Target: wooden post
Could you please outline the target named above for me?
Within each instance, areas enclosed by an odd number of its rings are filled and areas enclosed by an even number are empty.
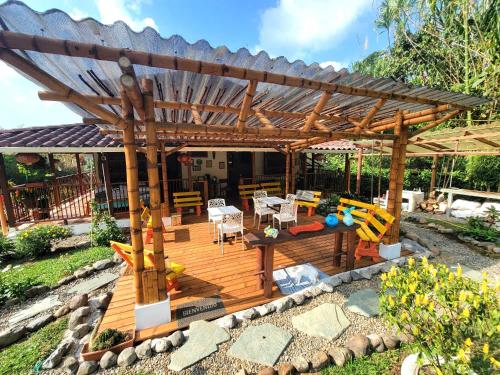
[[[286,148],[286,156],[285,175],[285,195],[289,193],[290,175],[290,156],[291,158],[290,151],[290,146],[287,145]]]
[[[206,177],[203,181],[203,191],[204,207],[207,208],[208,206],[209,191],[208,190],[208,180]],[[200,211],[197,211],[197,215],[198,213]]]
[[[77,176],[79,188],[79,192],[82,196],[84,191],[83,182],[81,168],[80,158],[78,153],[76,153],[74,154],[76,163],[77,171]]]
[[[350,160],[349,155],[347,152],[345,155],[344,180],[345,180],[345,190],[348,192],[350,192]]]
[[[160,143],[161,151],[160,149],[161,162],[162,178],[163,186],[164,206],[165,214],[166,216],[170,216],[169,196],[168,179],[167,163],[164,143]]]
[[[396,125],[394,129],[394,134],[399,137],[393,141],[393,145],[392,149],[389,179],[389,194],[387,198],[387,210],[391,215],[395,216],[395,207],[396,201],[395,197],[396,191],[396,187],[398,168],[399,157],[400,141],[400,136],[402,125],[402,117],[400,112],[397,112],[395,118]]]
[[[255,184],[256,182],[256,157],[255,152],[251,152],[252,176],[252,184]]]
[[[290,190],[292,194],[295,194],[296,190],[295,183],[296,185],[296,170],[295,166],[296,160],[296,153],[297,152],[293,151],[291,153],[291,186]]]
[[[363,149],[361,148],[359,148],[358,153],[357,162],[357,166],[356,185],[356,194],[360,195],[361,183],[362,169],[363,153]]]
[[[104,183],[108,208],[109,215],[113,215],[114,210],[113,207],[113,194],[110,176],[108,156],[103,153],[101,153],[101,163]]]
[[[0,195],[0,225],[4,236],[7,236],[9,232],[9,228],[7,222],[7,218],[4,209],[4,196],[2,195]]]
[[[147,165],[150,200],[150,208],[152,219],[154,261],[157,272],[157,287],[159,300],[162,301],[167,298],[165,273],[165,267],[163,241],[160,201],[160,188],[157,161],[158,140],[156,130],[153,96],[153,83],[151,79],[143,79],[142,83],[143,91],[145,117],[146,137],[146,149]]]
[[[55,205],[58,206],[61,204],[60,193],[57,181],[55,163],[54,157],[52,153],[51,152],[48,156],[50,170],[53,177],[51,178],[54,191],[54,197]]]
[[[144,268],[144,260],[141,215],[141,209],[139,191],[139,183],[134,128],[134,115],[133,108],[124,89],[122,87],[121,94],[122,117],[126,122],[126,126],[123,132],[123,139],[126,168],[127,188],[129,207],[130,227],[134,268],[134,283],[136,300],[136,304],[142,304],[144,301],[142,275]]]
[[[0,194],[2,195],[6,213],[7,217],[8,224],[11,228],[15,226],[15,217],[12,203],[7,182],[7,178],[3,154],[0,153]]]
[[[188,191],[193,191],[192,171],[192,164],[188,164],[187,167],[187,177]],[[188,151],[188,155],[190,154]]]
[[[431,193],[435,189],[437,174],[437,167],[439,158],[438,155],[434,155],[431,169],[432,173],[431,172],[431,177],[429,193]]]

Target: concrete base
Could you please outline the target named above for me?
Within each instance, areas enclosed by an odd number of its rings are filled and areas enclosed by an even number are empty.
[[[135,316],[136,330],[144,329],[171,322],[170,295],[166,300],[151,304],[139,305],[135,305]]]

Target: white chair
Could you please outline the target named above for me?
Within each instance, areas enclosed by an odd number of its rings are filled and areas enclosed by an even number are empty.
[[[259,216],[258,225],[258,229],[260,229],[261,220],[262,216],[266,216],[275,214],[277,212],[276,211],[269,207],[264,203],[262,202],[262,198],[253,198],[254,210],[254,216],[253,227],[255,227],[255,222],[257,214]]]
[[[226,199],[217,198],[219,199],[212,199],[208,200],[207,205],[208,208],[226,207],[225,200]],[[210,211],[208,211],[208,219],[209,231],[210,229],[210,223],[213,222],[214,230],[214,240],[215,238],[216,224],[221,221],[222,217],[222,215],[214,215],[210,214]]]
[[[239,213],[229,214],[223,215],[221,223],[218,224],[218,241],[221,245],[222,254],[224,254],[224,234],[234,234],[236,242],[236,235],[238,232],[241,233],[242,239],[241,238],[242,243],[242,247],[244,250],[243,233],[244,229],[243,222],[243,212],[237,212]]]
[[[286,203],[280,205],[280,212],[278,213],[273,214],[273,229],[274,227],[275,219],[278,220],[279,224],[279,228],[281,231],[281,226],[282,222],[286,222],[287,224],[287,229],[288,227],[288,223],[291,222],[295,222],[295,225],[297,225],[297,210],[298,206],[294,204]]]
[[[294,204],[294,203],[296,199],[296,195],[294,194],[287,194],[285,200],[292,204]]]
[[[254,192],[254,198],[263,198],[267,197],[267,191],[263,190],[257,190],[255,191]]]

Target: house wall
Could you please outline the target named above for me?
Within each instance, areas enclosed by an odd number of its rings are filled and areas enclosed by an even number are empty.
[[[200,176],[205,176],[207,173],[211,176],[216,176],[219,180],[223,179],[227,179],[227,152],[215,152],[215,153],[208,151],[208,158],[193,158],[193,166],[189,166],[189,168],[199,165],[195,162],[200,159],[202,162],[200,171],[192,171],[192,175],[193,179]],[[187,170],[188,166],[182,165],[182,174],[183,178],[187,178]],[[212,161],[212,167],[207,167],[207,161]],[[219,163],[224,162],[224,168],[222,169],[219,168]]]

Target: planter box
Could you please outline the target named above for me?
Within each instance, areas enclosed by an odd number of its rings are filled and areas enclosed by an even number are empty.
[[[118,355],[122,351],[127,348],[132,347],[135,339],[135,331],[126,331],[131,335],[130,339],[126,341],[107,349],[89,352],[89,343],[85,343],[82,349],[81,356],[84,361],[94,361],[98,362],[107,351],[111,351]]]

